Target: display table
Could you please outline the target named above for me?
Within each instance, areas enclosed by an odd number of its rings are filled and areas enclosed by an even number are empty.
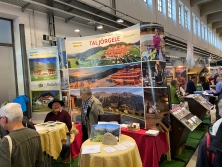
[[[142,129],[136,132],[130,131],[124,128],[122,128],[121,131],[121,133],[129,136],[133,138],[136,142],[139,150],[143,165],[143,167],[158,167],[159,165],[158,163],[163,153],[167,152],[169,150],[169,146],[166,135],[165,133],[161,132],[156,137],[152,136],[149,136],[145,135],[146,130],[142,130]]]
[[[120,144],[126,141],[129,141],[135,144],[134,146],[129,147],[128,146],[126,150],[119,151],[118,149],[116,152],[110,153],[110,154],[103,150],[103,148],[107,147],[109,145],[104,145],[100,142],[90,142],[90,139],[86,140],[82,145],[82,147],[85,146],[102,144],[101,145],[100,153],[90,154],[80,154],[79,159],[79,166],[82,167],[142,167],[142,163],[141,160],[137,146],[135,142],[131,137],[125,135],[121,135],[119,144]]]
[[[71,145],[71,157],[74,158],[78,156],[79,155],[82,143],[82,124],[75,124],[76,128],[79,132],[80,133],[76,134],[75,138]]]
[[[47,154],[54,158],[52,159],[57,159],[59,156],[62,149],[62,141],[66,141],[66,133],[68,133],[69,132],[67,127],[65,123],[59,122],[61,123],[55,123],[54,126],[46,126],[50,124],[39,124],[35,125],[36,129],[40,136],[42,147],[43,152],[47,152],[45,153]],[[54,130],[51,129],[54,128]]]

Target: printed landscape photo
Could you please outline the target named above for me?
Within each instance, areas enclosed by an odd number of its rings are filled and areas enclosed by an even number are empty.
[[[60,95],[59,90],[53,90],[49,91],[31,91],[32,104],[32,108],[33,112],[48,112],[52,110],[49,108],[48,107],[48,103],[52,101],[55,97],[56,98],[60,99]]]
[[[57,58],[55,57],[51,58],[43,58],[29,59],[30,75],[31,81],[38,81],[53,80],[57,80],[58,78],[58,74],[56,69],[58,69],[57,66]]]
[[[95,97],[99,99],[103,106],[103,107],[105,114],[119,113],[123,116],[121,116],[122,123],[128,123],[126,124],[133,123],[140,123],[141,128],[144,128],[145,124],[144,119],[144,115],[143,94],[143,89],[141,88],[101,88],[97,89],[92,89],[92,92]],[[79,90],[70,90],[70,95],[76,97],[75,106],[77,108],[81,108],[82,106],[82,102],[81,98],[79,94]]]
[[[105,66],[90,68],[73,69],[69,69],[69,73],[70,89],[78,89],[83,86],[88,86],[92,88],[101,87],[141,87],[142,85],[141,64],[142,63],[133,63],[129,64],[125,64],[112,66]]]
[[[138,41],[134,43],[129,43],[121,42],[113,44],[108,45],[104,47],[100,46],[92,48],[89,49],[82,53],[68,54],[67,53],[68,64],[68,68],[77,68],[88,67],[101,66],[117,64],[121,64],[128,63],[137,62],[141,61],[140,50],[140,42]]]

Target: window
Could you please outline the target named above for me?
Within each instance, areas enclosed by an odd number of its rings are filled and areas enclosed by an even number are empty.
[[[185,28],[188,29],[188,11],[185,11],[184,16],[185,21],[184,19],[185,22]]]
[[[182,20],[181,13],[181,6],[180,4],[178,10],[179,8],[179,24],[181,25],[182,22],[181,18]]]
[[[162,13],[162,6],[163,8],[162,4],[163,6],[162,0],[158,0],[158,11]]]
[[[192,14],[193,21],[192,19],[193,23],[193,33],[196,34],[196,27],[195,23],[196,23],[195,19],[195,15]]]
[[[198,18],[196,18],[196,24],[195,22],[196,26],[196,35],[200,37],[200,22]]]
[[[205,27],[203,23],[201,24],[202,26],[202,38],[204,41],[205,37]]]
[[[171,18],[172,18],[172,0],[168,0],[168,17]]]
[[[205,41],[209,40],[208,39],[207,27],[205,25]]]

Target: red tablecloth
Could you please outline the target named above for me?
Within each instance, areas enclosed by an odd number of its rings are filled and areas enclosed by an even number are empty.
[[[166,134],[161,132],[156,137],[144,135],[146,130],[141,130],[136,132],[130,131],[127,130],[122,128],[121,131],[121,133],[127,135],[131,137],[136,141],[140,154],[143,165],[143,167],[158,167],[159,165],[158,163],[160,159],[162,154],[169,150],[169,146],[167,140]]]
[[[71,145],[71,154],[72,158],[74,158],[78,156],[80,152],[80,150],[82,143],[82,125],[80,124],[75,124],[77,129],[79,132],[75,137],[75,139]]]

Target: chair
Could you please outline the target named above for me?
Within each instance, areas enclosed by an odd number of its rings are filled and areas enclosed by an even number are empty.
[[[121,114],[105,114],[101,115],[98,115],[98,121],[103,121],[107,122],[114,121],[119,122],[117,123],[121,124]]]

